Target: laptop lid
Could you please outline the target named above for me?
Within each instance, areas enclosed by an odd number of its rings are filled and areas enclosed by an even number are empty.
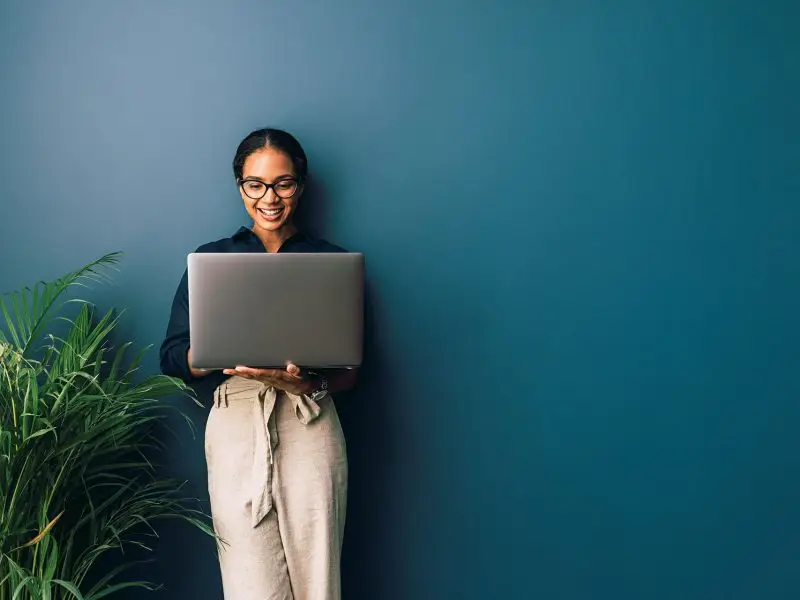
[[[193,367],[204,369],[232,368],[238,365],[254,367],[285,367],[288,361],[307,368],[343,368],[360,366],[362,359],[364,275],[364,255],[357,253],[192,253],[187,257],[189,298],[190,340]]]

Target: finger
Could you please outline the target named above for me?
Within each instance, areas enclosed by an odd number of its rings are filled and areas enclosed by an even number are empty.
[[[274,377],[276,371],[269,369],[258,369],[244,366],[240,365],[235,368],[235,374],[244,375],[248,375],[253,378]]]
[[[248,371],[243,370],[227,368],[229,369],[223,369],[223,373],[227,375],[247,377],[251,375],[247,372]]]
[[[288,363],[286,370],[287,373],[294,378],[302,378],[303,374],[302,370],[296,365],[292,363]]]
[[[291,365],[294,367],[291,371],[287,366],[287,370],[279,369],[264,369],[258,371],[263,374],[263,376],[276,380],[293,383],[302,378],[302,370],[295,365]]]

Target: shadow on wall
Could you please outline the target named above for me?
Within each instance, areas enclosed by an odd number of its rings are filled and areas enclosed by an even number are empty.
[[[322,233],[325,229],[325,225],[328,221],[329,215],[327,198],[328,196],[324,182],[310,176],[305,185],[305,189],[298,205],[295,221],[299,229],[306,231],[316,236],[323,237]],[[335,239],[329,241],[336,243]]]
[[[365,314],[364,359],[356,389],[349,393],[337,395],[336,404],[347,442],[349,471],[348,509],[342,568],[344,598],[382,597],[382,588],[387,585],[382,573],[376,568],[363,568],[367,565],[378,565],[393,558],[392,523],[387,522],[386,507],[394,503],[387,495],[397,462],[398,452],[388,411],[389,402],[399,401],[391,397],[394,388],[385,365],[380,333],[375,324],[382,322],[380,296],[369,282],[369,257],[367,257],[367,280],[365,284]],[[308,181],[297,214],[298,227],[323,238],[330,215],[326,182],[311,177]]]
[[[365,355],[358,386],[351,393],[338,396],[336,404],[348,444],[349,478],[348,509],[342,568],[343,576],[343,598],[384,597],[385,575],[375,568],[365,568],[365,565],[377,566],[393,559],[392,529],[395,525],[387,520],[387,509],[393,502],[386,494],[395,487],[389,483],[394,479],[398,455],[398,441],[394,437],[387,404],[399,400],[391,397],[391,391],[395,388],[389,380],[375,325],[380,303],[375,291],[367,284],[365,302]]]
[[[399,454],[398,441],[393,436],[394,430],[390,421],[389,403],[400,401],[391,395],[396,388],[390,380],[377,323],[382,322],[380,293],[370,285],[369,270],[368,256],[365,288],[365,314],[364,359],[356,389],[349,393],[337,395],[336,405],[347,442],[349,469],[348,511],[342,564],[343,598],[383,597],[387,593],[384,574],[375,568],[365,568],[365,565],[377,566],[393,559],[393,524],[387,520],[387,507],[394,504],[394,499],[387,497],[388,491],[394,488],[389,482],[394,479]],[[326,224],[331,215],[326,182],[312,177],[308,181],[297,214],[297,226],[316,236],[325,237]],[[332,243],[341,243],[332,238]]]

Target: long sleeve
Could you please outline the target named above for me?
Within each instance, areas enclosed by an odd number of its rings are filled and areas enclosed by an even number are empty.
[[[160,349],[160,366],[163,373],[167,375],[177,377],[188,383],[194,380],[189,369],[187,354],[189,349],[190,341],[188,294],[188,275],[186,270],[181,279],[174,297],[169,321],[165,338]]]

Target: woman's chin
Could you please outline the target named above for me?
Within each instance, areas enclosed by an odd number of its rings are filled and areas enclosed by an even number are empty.
[[[276,220],[267,219],[257,215],[255,222],[259,229],[272,232],[279,231],[290,225],[290,220],[283,215],[282,214],[280,219]]]

